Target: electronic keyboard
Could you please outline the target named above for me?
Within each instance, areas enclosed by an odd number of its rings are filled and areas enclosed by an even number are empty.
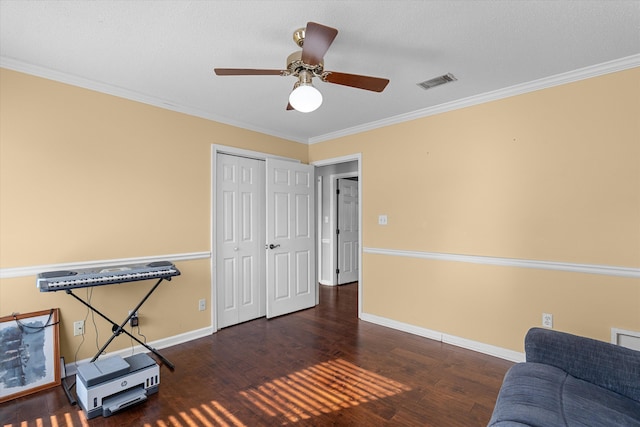
[[[168,261],[158,261],[145,264],[136,264],[117,266],[102,268],[90,268],[74,270],[68,270],[45,272],[38,274],[37,279],[37,286],[41,292],[48,292],[79,288],[113,284],[152,279],[164,279],[169,280],[173,277],[181,274],[174,264]]]

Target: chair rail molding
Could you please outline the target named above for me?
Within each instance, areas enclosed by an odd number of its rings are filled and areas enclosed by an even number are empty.
[[[423,259],[460,262],[490,265],[552,270],[580,273],[606,275],[633,278],[640,278],[640,268],[591,264],[587,264],[534,260],[511,258],[444,253],[400,250],[379,248],[365,247],[362,252],[369,254],[375,254],[393,256],[398,256]]]
[[[81,262],[52,264],[5,268],[0,268],[0,279],[34,276],[45,271],[72,270],[83,268],[103,268],[121,265],[145,263],[168,260],[173,262],[203,259],[207,259],[211,257],[211,251],[202,251],[204,252],[182,253],[176,254],[148,256],[144,257],[100,260]]]

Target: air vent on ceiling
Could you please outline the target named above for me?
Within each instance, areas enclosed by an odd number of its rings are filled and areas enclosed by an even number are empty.
[[[444,75],[427,80],[416,84],[426,90],[430,89],[437,86],[458,80],[453,74],[449,73]]]

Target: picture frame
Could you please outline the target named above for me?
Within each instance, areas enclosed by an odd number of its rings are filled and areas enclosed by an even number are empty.
[[[14,399],[56,386],[61,384],[60,352],[59,347],[59,309],[53,309],[23,314],[14,314],[0,318],[0,403]]]

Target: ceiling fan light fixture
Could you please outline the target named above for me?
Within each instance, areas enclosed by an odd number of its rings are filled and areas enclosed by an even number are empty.
[[[314,111],[322,105],[323,97],[319,90],[315,88],[311,82],[311,78],[306,75],[301,74],[300,81],[296,83],[292,91],[289,96],[289,104],[296,110],[305,113]]]
[[[312,85],[312,78],[316,77],[325,83],[329,83],[377,92],[382,92],[390,81],[383,78],[324,70],[324,56],[338,34],[338,30],[318,23],[308,22],[306,27],[296,30],[293,35],[293,41],[303,50],[294,52],[288,56],[285,69],[213,68],[217,76],[265,75],[293,76],[298,78],[289,97],[289,102],[286,108],[287,111],[296,110],[302,112],[311,112],[319,108],[323,101],[322,94]]]

